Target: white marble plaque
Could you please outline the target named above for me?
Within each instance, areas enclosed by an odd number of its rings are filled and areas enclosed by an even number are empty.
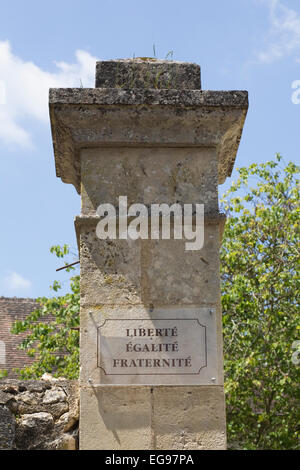
[[[157,310],[146,316],[138,318],[120,318],[114,317],[106,318],[97,326],[97,365],[100,370],[100,382],[110,384],[217,384],[217,361],[215,315],[215,309],[201,308],[199,309],[180,309]]]

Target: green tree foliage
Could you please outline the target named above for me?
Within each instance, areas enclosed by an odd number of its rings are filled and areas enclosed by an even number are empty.
[[[4,378],[8,376],[8,374],[7,370],[0,369],[0,379]]]
[[[226,194],[223,201],[228,218],[225,230],[221,252],[222,297],[225,371],[228,434],[230,445],[246,449],[299,449],[299,369],[293,348],[299,337],[299,183],[297,176],[299,169],[292,162],[281,169],[281,155],[274,161],[239,169],[239,177]]]
[[[79,282],[79,275],[71,277],[70,284],[70,288],[71,292],[63,296],[47,298],[45,297],[36,299],[41,307],[34,311],[23,321],[16,321],[12,329],[12,333],[18,334],[25,331],[27,334],[25,338],[21,343],[20,348],[26,350],[29,356],[35,358],[34,363],[18,371],[21,378],[26,379],[41,377],[45,372],[52,373],[54,376],[74,379],[78,377],[79,364],[79,303],[80,299]],[[56,246],[51,247],[50,251],[60,258],[69,254],[69,249],[67,245],[62,246],[64,247]],[[51,287],[57,293],[61,287],[59,282],[55,281]],[[74,268],[67,268],[67,272]]]
[[[228,216],[221,250],[223,326],[224,330],[225,382],[229,444],[231,448],[256,449],[299,449],[298,433],[300,420],[299,411],[299,354],[293,349],[299,337],[298,307],[299,285],[299,185],[297,179],[298,168],[291,162],[282,169],[279,154],[275,161],[240,169],[238,181],[233,184],[223,199],[224,208]],[[29,332],[21,346],[31,355],[36,357],[36,363],[20,371],[23,378],[36,378],[47,372],[70,378],[77,378],[79,365],[78,331],[71,329],[79,326],[79,277],[71,278],[71,293],[60,297],[39,299],[41,308],[34,312],[23,322],[16,322],[13,333]],[[61,258],[68,254],[68,248],[56,246],[50,250]],[[51,321],[41,323],[41,316],[53,316]],[[61,285],[54,281],[53,289],[57,291]]]

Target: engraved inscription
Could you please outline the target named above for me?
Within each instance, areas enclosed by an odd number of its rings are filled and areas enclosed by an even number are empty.
[[[108,318],[98,328],[98,365],[106,376],[113,375],[156,375],[201,375],[201,370],[207,367],[207,328],[196,318],[186,318],[124,319]]]

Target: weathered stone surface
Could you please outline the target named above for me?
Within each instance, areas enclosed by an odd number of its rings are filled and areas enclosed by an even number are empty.
[[[16,445],[18,449],[27,449],[31,450],[38,449],[45,449],[46,446],[45,441],[45,436],[49,436],[52,432],[54,427],[54,421],[52,416],[50,413],[42,412],[38,412],[40,413],[25,414],[21,416],[18,420],[18,424],[16,432]]]
[[[78,385],[77,381],[64,380],[61,384],[63,389],[67,396],[67,400],[69,409],[69,416],[74,419],[79,420],[79,396]]]
[[[218,254],[219,246],[219,228],[218,224],[205,224],[204,231],[204,246],[201,250],[195,251],[186,251],[185,246],[186,240],[146,240],[142,242],[142,252],[143,256],[141,261],[143,274],[142,279],[142,295],[143,303],[156,306],[169,305],[214,305],[216,301],[216,293],[219,289],[219,258]]]
[[[66,401],[66,395],[64,391],[60,389],[56,389],[58,390],[47,390],[44,395],[43,400],[43,404],[51,404],[55,403],[62,402]]]
[[[77,416],[72,415],[72,413],[68,412],[62,415],[57,422],[57,427],[61,428],[63,432],[67,432],[73,429],[73,427],[77,424],[78,424],[79,417],[77,413]]]
[[[59,439],[53,442],[52,446],[52,450],[78,450],[78,436],[73,437],[75,436],[70,435],[70,436],[65,435]]]
[[[166,60],[160,60],[153,58],[136,58],[134,59],[125,59],[96,62],[96,82],[95,86],[100,88],[147,89],[201,89],[200,68],[198,64]]]
[[[198,106],[211,107],[223,107],[243,109],[247,110],[248,106],[248,92],[241,90],[222,91],[206,90],[170,90],[142,89],[136,90],[112,88],[113,89],[89,88],[52,88],[49,92],[50,109],[60,105],[129,105],[175,106],[181,108]]]
[[[211,387],[184,387],[182,390],[175,387],[153,387],[153,412],[152,423],[156,449],[167,450],[175,449],[182,450],[224,450],[226,446],[225,404],[223,387],[219,386]],[[177,412],[170,414],[170,406]]]
[[[226,177],[230,176],[241,136],[242,129],[246,114],[245,108],[220,106],[220,107],[191,106],[177,109],[170,106],[155,106],[146,105],[137,107],[120,105],[102,106],[67,104],[52,104],[51,109],[52,132],[56,159],[56,168],[57,176],[61,177],[64,182],[74,184],[79,194],[81,177],[80,162],[80,150],[89,146],[98,147],[107,145],[124,146],[139,146],[190,147],[216,147],[218,155],[218,178],[219,184],[223,183]]]
[[[171,149],[159,148],[115,148],[91,149],[83,150],[81,154],[81,187],[82,203],[81,212],[85,215],[94,215],[99,205],[104,202],[118,207],[119,195],[127,196],[128,207],[134,203],[142,203],[146,205],[167,203],[171,204],[176,203],[181,205],[191,203],[204,204],[206,213],[218,212],[218,163],[216,149],[206,148],[202,149],[196,148],[175,148]]]
[[[82,393],[82,399],[85,404],[84,411],[81,415],[81,429],[80,440],[82,449],[123,449],[180,450],[201,449],[218,450],[226,448],[224,391],[222,386],[202,387],[177,387],[155,386],[127,387],[125,392],[124,387],[96,386],[92,388],[83,388]]]
[[[135,304],[160,306],[167,305],[174,305],[180,302],[184,304],[215,304],[215,292],[219,289],[219,260],[218,253],[220,242],[220,223],[225,220],[217,217],[213,219],[209,219],[205,225],[204,240],[204,248],[199,251],[185,251],[185,240],[99,240],[96,235],[96,225],[99,218],[78,218],[76,222],[80,233],[81,271],[81,305],[131,305]]]
[[[47,381],[41,380],[36,380],[30,381],[5,378],[0,381],[1,386],[1,390],[6,393],[10,393],[14,395],[27,391],[32,392],[43,392],[50,388],[51,388],[51,384]]]
[[[48,375],[48,381],[18,381],[14,379],[1,379],[0,384],[0,448],[11,449],[73,449],[78,448],[79,397],[77,382],[58,379],[54,380]]]
[[[7,407],[0,404],[0,450],[9,450],[14,449],[15,437],[15,418],[11,411]]]
[[[131,304],[140,303],[141,299],[140,272],[140,241],[135,242],[128,240],[99,240],[96,235],[95,231],[96,225],[92,224],[81,230],[80,242],[81,258],[81,271],[86,273],[86,277],[81,278],[81,306],[92,304],[114,304],[117,298],[120,304]]]
[[[248,92],[239,91],[161,90],[131,90],[98,88],[96,89],[50,89],[50,113],[57,174],[65,183],[72,183],[80,194],[81,171],[80,166],[80,150],[89,146],[98,147],[109,145],[119,145],[181,147],[205,146],[217,148],[219,183],[223,183],[226,177],[230,176],[238,147],[248,106]]]
[[[4,405],[8,404],[12,401],[16,401],[13,394],[11,392],[7,391],[0,390],[0,405]]]
[[[89,450],[98,449],[112,449],[116,450],[121,449],[131,450],[136,449],[147,449],[151,448],[152,437],[151,432],[151,403],[149,391],[145,392],[145,387],[129,387],[125,389],[124,387],[107,387],[97,388],[83,388],[81,391],[81,401],[84,405],[80,413],[80,445],[81,449]]]
[[[64,393],[60,390],[54,389],[56,390],[47,390],[44,394],[40,394],[33,392],[28,391],[20,393],[17,399],[17,408],[19,413],[24,414],[30,414],[36,412],[41,412],[48,411],[52,414],[55,419],[57,419],[64,413],[68,411],[68,407],[67,398]],[[61,397],[59,401],[57,397]]]

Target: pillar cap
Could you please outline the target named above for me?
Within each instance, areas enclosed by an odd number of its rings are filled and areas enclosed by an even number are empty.
[[[160,60],[153,58],[138,58],[134,59],[124,59],[104,61],[100,61],[96,63],[96,80],[95,84],[96,88],[112,88],[135,89],[201,89],[200,65],[199,64],[167,60]]]

